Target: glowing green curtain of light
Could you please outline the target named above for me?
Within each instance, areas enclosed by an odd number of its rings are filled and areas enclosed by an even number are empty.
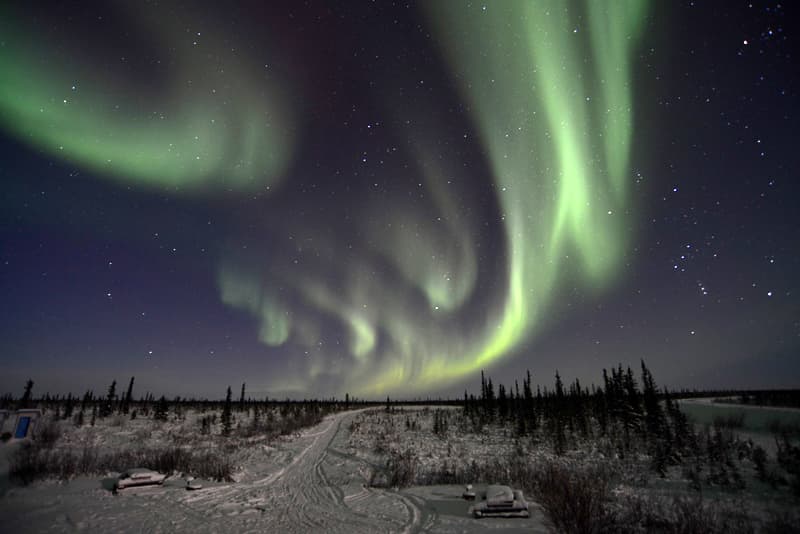
[[[481,344],[462,358],[430,358],[414,381],[421,389],[471,373],[501,357],[530,337],[544,320],[556,288],[564,275],[579,276],[593,289],[602,289],[612,278],[624,252],[629,155],[632,124],[631,58],[644,20],[645,2],[638,0],[606,2],[510,1],[484,3],[432,2],[424,4],[436,29],[434,39],[441,43],[461,91],[468,102],[490,163],[503,216],[509,252],[505,306],[494,325],[489,326]],[[411,378],[401,363],[386,370],[374,383],[373,394]]]
[[[164,60],[174,64],[159,90],[144,91],[138,79],[118,80],[108,69],[61,42],[51,41],[32,27],[25,31],[26,23],[7,6],[0,9],[0,126],[31,146],[93,171],[97,176],[108,177],[131,185],[189,191],[211,189],[254,190],[276,182],[290,159],[292,140],[287,128],[286,106],[275,87],[262,81],[251,63],[225,52],[215,61],[209,60],[208,49],[227,51],[231,47],[215,46],[212,35],[197,37],[198,47],[186,42],[185,31],[141,27],[160,47]]]

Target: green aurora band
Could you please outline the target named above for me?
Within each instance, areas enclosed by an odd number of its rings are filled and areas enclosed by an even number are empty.
[[[9,7],[0,8],[0,125],[23,141],[60,158],[126,184],[174,191],[233,190],[262,190],[278,180],[290,159],[292,139],[284,125],[288,122],[279,90],[254,66],[231,51],[231,46],[205,46],[221,38],[207,31],[187,36],[184,28],[165,26],[143,6],[137,6],[127,19],[141,18],[141,39],[149,39],[165,69],[161,87],[152,88],[152,79],[133,90],[120,83],[97,65],[86,65],[81,52],[55,40],[47,43],[34,26],[25,29]],[[171,36],[184,34],[182,40]]]
[[[508,354],[533,335],[544,320],[542,311],[551,303],[559,283],[568,275],[582,277],[596,291],[612,281],[625,245],[628,166],[632,131],[631,56],[646,13],[643,0],[596,2],[587,0],[583,9],[576,3],[556,1],[508,1],[466,6],[455,2],[431,2],[426,5],[464,96],[470,105],[496,184],[505,227],[509,258],[505,303],[496,323],[487,328],[483,339],[463,352],[443,349],[437,354],[429,354],[413,374],[407,361],[399,359],[379,373],[363,391],[374,395],[388,390],[423,391],[464,377]],[[588,41],[581,20],[588,20]],[[588,62],[587,48],[595,61]]]
[[[447,177],[461,174],[458,155],[429,139],[412,140],[411,152],[428,206],[395,197],[363,208],[362,242],[346,255],[344,243],[314,241],[312,259],[287,267],[270,265],[267,277],[263,273],[263,261],[228,256],[219,279],[224,301],[257,317],[263,342],[285,341],[287,353],[297,355],[288,365],[299,377],[292,387],[303,392],[337,378],[337,390],[369,396],[421,393],[461,380],[515,352],[555,315],[554,296],[569,283],[600,291],[614,279],[628,239],[627,184],[632,127],[631,56],[644,19],[644,2],[630,1],[580,3],[508,1],[468,6],[449,1],[424,4],[472,115],[487,157],[502,214],[507,251],[504,277],[488,284],[503,288],[494,305],[470,300],[476,290],[479,256],[474,248],[478,223],[458,207],[470,201]],[[344,349],[331,348],[321,330],[332,321],[340,325],[348,340]],[[325,231],[306,229],[307,237],[295,236],[294,242],[310,242]],[[481,324],[468,324],[477,311],[485,317]],[[269,384],[267,388],[288,390],[284,381]],[[257,296],[237,300],[236,293]]]
[[[418,374],[412,375],[406,362],[400,361],[382,372],[366,391],[372,395],[409,386],[421,391],[464,377],[506,355],[535,333],[563,273],[584,277],[592,288],[599,289],[612,279],[625,245],[629,151],[632,133],[631,56],[645,16],[644,0],[586,1],[584,5],[569,2],[516,0],[465,6],[454,1],[425,3],[464,96],[469,103],[492,169],[503,214],[509,252],[508,283],[504,308],[480,344],[460,355],[429,355]],[[580,22],[588,19],[588,33]],[[588,62],[587,48],[595,61]]]

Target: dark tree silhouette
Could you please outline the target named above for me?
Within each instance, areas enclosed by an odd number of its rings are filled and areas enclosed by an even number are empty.
[[[19,406],[21,408],[30,408],[32,403],[32,389],[34,384],[33,380],[29,379],[26,383],[25,389],[22,398],[20,399]]]
[[[102,418],[109,416],[113,410],[113,404],[116,397],[116,380],[113,380],[108,390],[106,401],[102,404],[101,409],[99,416]]]
[[[222,427],[222,436],[229,436],[231,431],[232,423],[232,415],[231,410],[232,398],[231,400],[232,394],[230,386],[228,386],[226,394],[226,399],[224,404],[222,413],[221,417]]]
[[[165,396],[162,395],[157,404],[155,408],[153,416],[154,420],[165,421],[167,420],[169,406]]]
[[[130,409],[130,405],[132,401],[132,396],[135,377],[133,375],[130,380],[129,385],[124,400],[122,411],[124,414],[128,414]]]

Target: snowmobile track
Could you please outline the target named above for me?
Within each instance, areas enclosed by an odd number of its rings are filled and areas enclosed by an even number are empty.
[[[431,524],[430,518],[414,500],[398,493],[365,488],[356,502],[346,498],[343,489],[332,482],[328,470],[335,470],[350,469],[354,472],[363,461],[334,449],[332,445],[342,428],[342,424],[351,420],[356,414],[350,412],[335,415],[311,432],[301,435],[302,447],[288,465],[255,480],[222,486],[187,495],[182,499],[182,504],[190,509],[194,518],[198,514],[210,517],[228,516],[232,530],[259,529],[278,532],[333,532],[352,533],[376,531],[414,533]]]

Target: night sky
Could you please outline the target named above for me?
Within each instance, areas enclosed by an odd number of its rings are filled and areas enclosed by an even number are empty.
[[[507,385],[530,368],[537,383],[551,384],[556,369],[566,381],[598,382],[602,367],[648,364],[659,383],[675,388],[800,387],[800,209],[797,39],[800,9],[794,2],[475,2],[347,2],[4,2],[0,14],[0,391],[20,395],[27,377],[35,380],[35,393],[81,393],[136,376],[137,392],[218,398],[245,381],[250,395],[277,397],[359,396],[372,398],[453,395],[478,388],[480,369]]]

